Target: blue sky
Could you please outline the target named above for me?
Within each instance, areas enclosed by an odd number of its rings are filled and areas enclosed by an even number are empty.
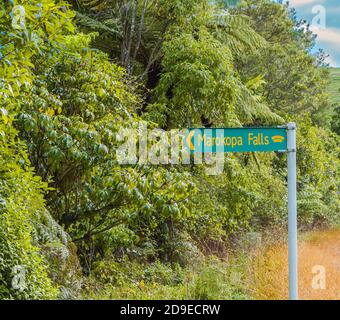
[[[325,50],[330,56],[328,60],[331,66],[340,67],[340,0],[289,0],[290,6],[296,9],[298,18],[302,18],[311,23],[311,29],[318,35],[317,40],[317,46]]]

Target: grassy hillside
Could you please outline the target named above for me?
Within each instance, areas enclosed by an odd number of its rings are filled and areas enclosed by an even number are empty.
[[[340,105],[340,68],[331,68],[331,75],[332,81],[329,87],[329,91],[331,95],[331,98],[332,102],[337,104]]]

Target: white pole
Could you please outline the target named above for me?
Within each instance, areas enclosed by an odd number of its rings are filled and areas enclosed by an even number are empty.
[[[296,173],[296,123],[288,123],[287,128],[287,137],[288,159],[288,240],[289,262],[289,296],[290,300],[298,300],[298,258],[297,233],[297,204]]]

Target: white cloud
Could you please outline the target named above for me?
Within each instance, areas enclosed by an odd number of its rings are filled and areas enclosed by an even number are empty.
[[[315,33],[316,33],[318,37],[317,36],[318,43],[332,45],[332,49],[336,52],[340,52],[340,29],[332,28],[321,29],[321,28],[315,26],[311,26],[311,30]]]
[[[304,6],[312,4],[320,4],[324,2],[321,0],[290,0],[289,2],[292,7],[296,7],[295,8]]]

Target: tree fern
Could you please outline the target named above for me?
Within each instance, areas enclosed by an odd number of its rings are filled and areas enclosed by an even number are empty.
[[[280,123],[284,122],[284,119],[272,111],[264,101],[262,96],[258,93],[256,93],[256,89],[261,86],[263,82],[260,76],[250,80],[244,85],[240,80],[236,79],[235,80],[238,84],[237,98],[235,106],[235,111],[239,118],[243,124],[250,124],[254,122],[254,120],[261,120],[261,123]]]
[[[218,10],[215,14],[209,23],[210,28],[214,31],[215,36],[224,43],[232,50],[234,54],[238,54],[242,53],[246,51],[252,50],[266,46],[266,42],[264,38],[257,33],[251,26],[251,22],[248,16],[240,15],[234,15],[229,13],[225,10]]]
[[[100,20],[85,14],[78,12],[77,11],[76,17],[77,23],[83,27],[95,31],[107,33],[111,35],[116,35],[120,33],[120,27],[119,22],[115,19],[108,19],[101,21]]]

